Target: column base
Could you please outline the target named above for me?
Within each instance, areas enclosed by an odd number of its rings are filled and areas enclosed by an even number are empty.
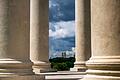
[[[24,61],[11,59],[0,59],[0,75],[29,75],[34,74],[32,71],[32,62],[28,61]]]
[[[97,56],[95,57],[90,58],[90,60],[86,62],[86,64],[88,68],[87,72],[86,70],[87,76],[86,74],[82,80],[120,80],[120,56]]]
[[[41,75],[27,75],[19,76],[11,75],[13,76],[8,75],[6,76],[0,76],[0,80],[45,80],[45,76]]]
[[[85,72],[87,68],[86,69],[85,62],[75,62],[74,65],[74,67],[69,69],[71,70],[69,71],[76,71],[81,72]]]
[[[86,68],[76,67],[73,68],[70,68],[70,71],[80,72],[84,72],[85,74]]]
[[[31,67],[33,67],[33,72],[36,74],[42,73],[49,72],[51,71],[50,64],[51,63],[41,62],[38,61],[33,63],[35,64]]]
[[[51,69],[52,68],[46,69],[40,69],[36,68],[36,70],[34,67],[33,72],[36,74],[44,73],[51,72],[57,72],[57,70]]]

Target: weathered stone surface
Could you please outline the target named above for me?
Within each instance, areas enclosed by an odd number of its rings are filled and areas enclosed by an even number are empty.
[[[33,74],[32,69],[32,63],[29,58],[29,0],[0,0],[0,75],[5,74]]]
[[[120,80],[120,0],[91,0],[91,4],[92,12],[91,10],[92,24],[91,28],[92,44],[92,56],[88,62],[87,63],[88,68],[87,73],[88,73],[83,80]]]
[[[49,27],[48,18],[48,0],[31,0],[30,5],[30,10],[31,8],[30,12],[31,10],[30,15],[31,19],[30,20],[30,58],[34,64],[33,67],[35,73],[39,73],[44,71],[48,71],[50,67],[49,58],[49,48],[48,50],[49,46],[47,45],[49,45],[48,41],[49,39],[48,35],[49,35],[48,31]]]
[[[17,76],[12,76],[14,75],[10,76],[11,75],[7,76],[0,76],[0,80],[45,80],[45,77],[41,75],[29,75]]]
[[[91,46],[90,42],[91,44],[91,41],[90,30],[91,32],[90,27],[90,0],[75,0],[75,7],[76,5],[75,11],[76,15],[75,16],[76,20],[75,21],[76,25],[75,30],[76,31],[75,35],[77,36],[75,36],[76,40],[75,38],[76,42],[75,40],[76,48],[75,46],[76,54],[75,53],[76,62],[74,64],[74,68],[70,70],[73,71],[85,71],[86,69],[85,62],[89,59],[91,52]]]

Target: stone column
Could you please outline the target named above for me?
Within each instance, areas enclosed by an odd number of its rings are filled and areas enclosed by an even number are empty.
[[[0,0],[0,75],[20,75],[29,74],[33,74],[32,71],[32,67],[31,69],[32,63],[30,62],[29,55],[29,0]]]
[[[90,30],[91,32],[90,27],[90,0],[75,0],[75,25],[76,23],[75,30],[76,34],[75,32],[75,39],[76,37],[75,42],[76,45],[75,50],[75,54],[76,52],[75,56],[76,60],[74,64],[74,68],[70,70],[73,71],[80,71],[82,72],[86,70],[85,62],[87,61],[90,56],[91,50],[90,42],[91,43],[90,39],[91,41],[90,36]]]
[[[92,14],[91,12],[92,20],[91,34],[92,38],[92,56],[88,62],[87,63],[88,68],[87,73],[89,73],[85,76],[84,80],[120,80],[120,0],[91,0]]]
[[[33,63],[34,63],[33,67],[34,71],[36,74],[41,72],[48,71],[50,67],[49,60],[49,48],[48,44],[50,43],[48,43],[49,37],[48,38],[49,33],[48,35],[49,27],[49,23],[48,25],[49,19],[48,21],[49,11],[48,13],[49,9],[49,0],[31,0],[30,5],[30,9],[31,7],[30,11],[31,15],[30,13],[30,57]]]

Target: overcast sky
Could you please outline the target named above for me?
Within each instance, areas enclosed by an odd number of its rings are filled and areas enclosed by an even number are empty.
[[[49,0],[49,50],[50,54],[52,54],[56,52],[57,51],[62,51],[71,50],[71,48],[75,46],[75,27],[74,29],[75,25],[75,0]]]

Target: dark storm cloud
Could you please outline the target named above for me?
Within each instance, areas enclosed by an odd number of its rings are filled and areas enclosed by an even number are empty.
[[[76,19],[75,18],[75,0],[49,0],[51,1],[50,5],[51,5],[49,9],[49,18],[50,22],[56,22],[61,20],[64,21],[68,21]]]

